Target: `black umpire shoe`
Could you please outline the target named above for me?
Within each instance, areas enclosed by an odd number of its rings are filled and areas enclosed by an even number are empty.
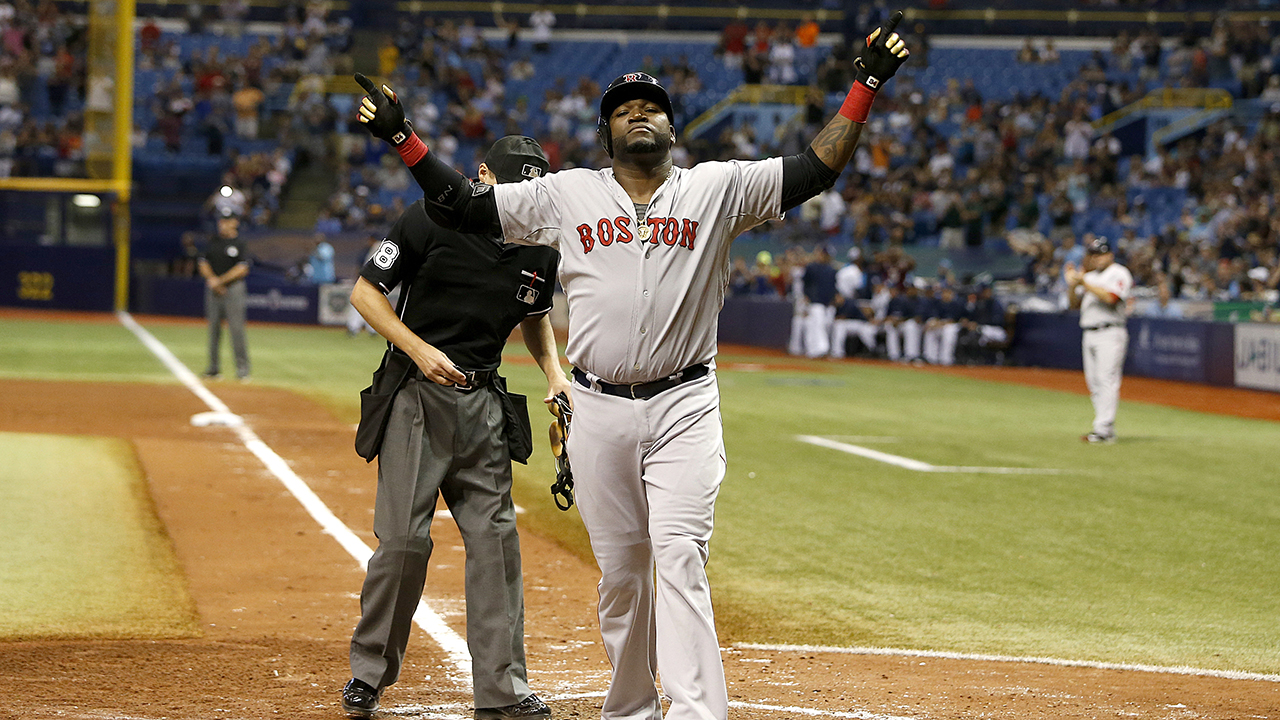
[[[490,708],[477,708],[474,713],[475,720],[537,719],[542,718],[551,718],[550,708],[533,693],[518,703],[502,707]]]
[[[368,719],[378,710],[381,691],[358,679],[352,678],[343,688],[341,696],[341,706],[350,718]]]

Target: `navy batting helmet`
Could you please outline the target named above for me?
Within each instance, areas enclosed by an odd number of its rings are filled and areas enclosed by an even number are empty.
[[[672,103],[666,90],[653,76],[640,72],[623,74],[610,83],[602,95],[598,123],[598,137],[609,156],[613,157],[613,151],[609,126],[609,117],[618,106],[626,102],[637,99],[647,99],[656,103],[663,109],[672,125],[674,138],[674,115]]]

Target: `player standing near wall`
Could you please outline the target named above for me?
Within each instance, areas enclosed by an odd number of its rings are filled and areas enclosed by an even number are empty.
[[[230,335],[237,377],[240,381],[247,381],[250,373],[246,328],[247,294],[245,279],[250,269],[250,260],[239,234],[239,218],[232,209],[223,208],[218,214],[215,233],[198,262],[198,271],[206,281],[205,308],[208,327],[208,364],[203,374],[205,378],[215,379],[220,377],[220,348],[222,324],[226,322]]]
[[[1126,325],[1126,303],[1133,285],[1132,275],[1126,267],[1115,262],[1109,242],[1104,238],[1098,238],[1088,246],[1083,271],[1070,266],[1065,269],[1071,307],[1080,309],[1080,326],[1082,330],[1083,367],[1095,414],[1092,431],[1081,437],[1087,443],[1111,443],[1115,441],[1114,425],[1128,341]]]
[[[569,315],[568,359],[574,364],[574,421],[568,442],[580,512],[601,571],[599,613],[603,642],[614,671],[601,713],[605,720],[662,720],[662,707],[655,680],[660,671],[664,693],[671,698],[668,720],[725,720],[728,700],[705,568],[718,488],[726,470],[715,368],[717,319],[731,267],[727,256],[732,238],[831,188],[854,152],[875,94],[909,56],[894,28],[903,16],[900,12],[866,38],[857,60],[858,76],[841,109],[801,155],[755,161],[706,162],[686,170],[672,165],[673,111],[668,94],[655,79],[641,72],[623,75],[610,84],[600,100],[599,137],[613,164],[603,170],[571,169],[526,182],[487,187],[476,185],[439,161],[411,131],[395,92],[356,75],[367,93],[357,117],[376,136],[393,143],[423,190],[429,215],[441,225],[471,232],[500,232],[509,243],[557,245],[562,253],[561,281],[567,295]]]

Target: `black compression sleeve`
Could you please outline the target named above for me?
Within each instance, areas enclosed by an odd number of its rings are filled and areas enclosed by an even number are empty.
[[[490,235],[501,235],[501,226],[492,187],[480,182],[473,183],[456,170],[437,159],[433,153],[429,153],[409,169],[424,193],[424,208],[432,221],[444,228],[460,232]]]
[[[803,154],[783,157],[782,201],[781,208],[784,213],[834,186],[840,173],[831,169],[819,159],[811,146]]]

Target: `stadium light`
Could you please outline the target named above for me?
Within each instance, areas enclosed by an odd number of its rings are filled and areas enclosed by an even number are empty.
[[[77,194],[72,197],[72,202],[76,207],[85,208],[97,208],[101,206],[101,199],[99,196],[90,194]]]
[[[223,185],[220,189],[220,195],[225,198],[229,198],[233,193],[233,189],[228,185]]]

